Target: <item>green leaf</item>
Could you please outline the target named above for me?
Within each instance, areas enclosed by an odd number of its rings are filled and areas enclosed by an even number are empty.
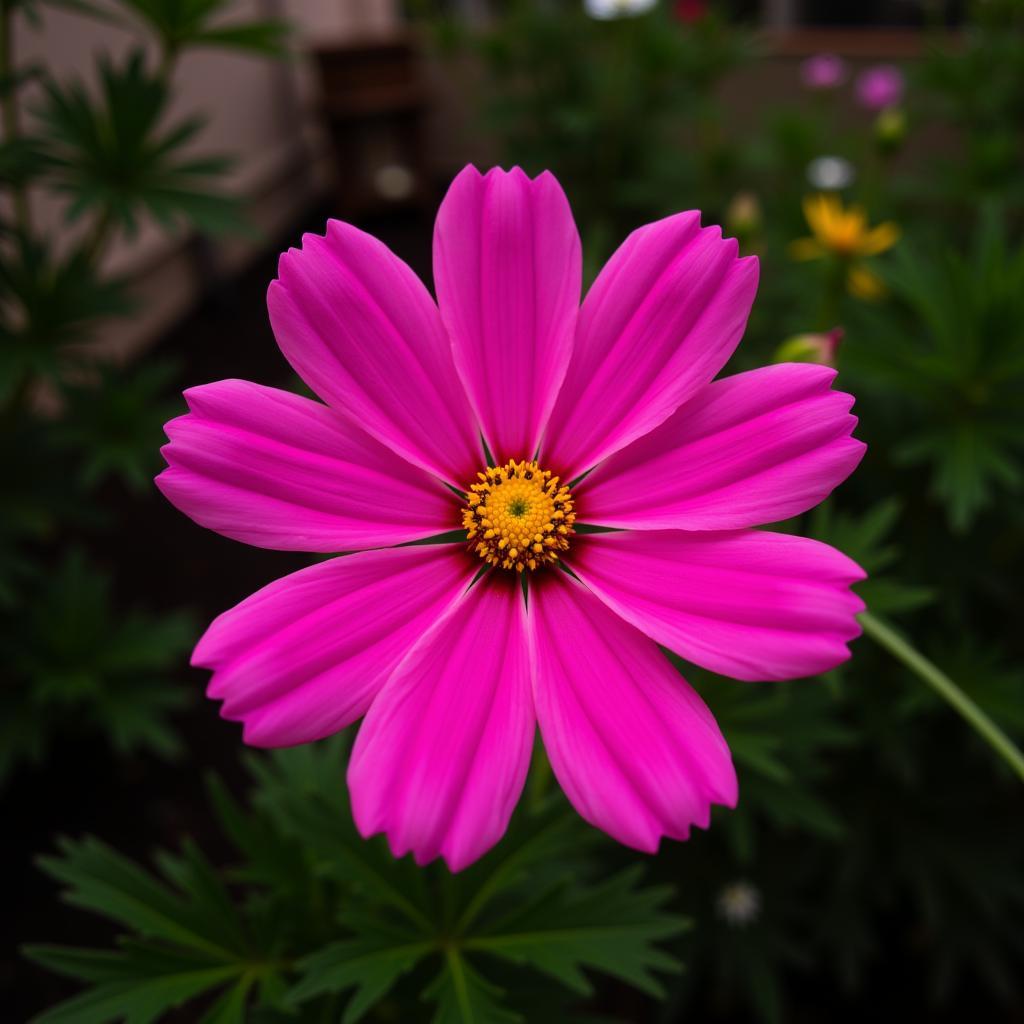
[[[255,802],[286,834],[302,841],[317,857],[318,869],[326,874],[363,887],[385,905],[395,910],[415,927],[429,930],[429,912],[419,901],[418,869],[408,861],[396,861],[380,842],[366,842],[355,829],[347,802],[342,767],[345,738],[336,739],[276,753],[269,758],[250,758],[249,765],[261,786]]]
[[[844,350],[844,369],[850,368],[858,395],[871,399],[874,418],[887,417],[889,434],[881,449],[896,467],[921,467],[931,495],[944,506],[950,528],[965,532],[983,511],[995,505],[998,498],[1024,487],[1024,424],[1019,397],[1024,385],[1024,244],[1009,241],[1005,216],[983,207],[967,253],[942,245],[902,245],[884,274],[893,299],[887,307],[873,312],[859,311]]]
[[[9,677],[0,695],[0,776],[19,758],[37,758],[51,741],[62,732],[103,735],[120,754],[146,749],[165,757],[175,757],[181,750],[177,732],[171,728],[167,716],[187,702],[187,692],[166,677],[195,636],[190,615],[180,612],[151,616],[136,609],[116,609],[110,600],[110,581],[79,551],[72,549],[55,570],[31,580],[15,613],[5,616],[0,626],[0,651]],[[28,731],[23,726],[28,720],[34,723]]]
[[[11,187],[21,187],[29,183],[41,175],[47,166],[46,157],[41,153],[38,141],[29,137],[23,137],[0,141],[0,181]]]
[[[229,164],[226,158],[183,156],[180,150],[201,129],[203,122],[193,117],[165,127],[168,99],[167,84],[162,77],[147,72],[144,52],[135,50],[120,67],[104,56],[98,61],[102,90],[96,101],[82,83],[46,83],[45,100],[36,111],[46,131],[45,153],[53,186],[69,196],[68,220],[75,220],[89,212],[133,235],[144,212],[168,228],[184,220],[210,233],[245,231],[248,225],[236,200],[212,191],[213,178]]]
[[[518,1014],[510,1011],[502,1005],[503,990],[487,981],[456,951],[449,950],[446,957],[444,970],[424,993],[424,998],[437,1002],[437,1009],[431,1024],[518,1024],[524,1019]]]
[[[209,877],[200,855],[190,849],[188,870],[177,877],[180,883],[197,883],[185,892],[192,903],[182,903],[182,893],[173,891],[132,862],[98,840],[88,838],[82,841],[60,840],[60,855],[40,858],[39,864],[45,872],[68,887],[64,897],[67,902],[106,916],[146,937],[161,939],[215,957],[227,955],[236,938],[235,922],[225,921],[220,915],[224,908],[224,900],[216,898],[212,906],[207,903]],[[231,928],[229,935],[224,935],[224,928]]]
[[[285,21],[274,19],[224,24],[215,23],[218,16],[231,5],[226,0],[119,0],[120,4],[148,24],[160,39],[166,52],[173,54],[186,47],[207,45],[232,48],[270,56],[278,56],[284,53],[285,41],[291,26]]]
[[[251,975],[242,978],[239,982],[224,992],[216,1002],[203,1017],[200,1024],[243,1024],[246,1019],[246,1008],[249,994],[253,981]]]
[[[85,950],[46,946],[27,947],[25,955],[50,969],[92,984],[92,988],[44,1014],[39,1020],[51,1024],[72,1021],[89,1024],[118,1020],[144,1024],[198,996],[228,986],[203,1020],[217,1024],[244,1020],[247,997],[256,979],[275,971],[271,952],[256,954],[240,914],[219,877],[193,843],[186,843],[183,855],[177,858],[165,852],[158,856],[166,883],[94,838],[79,841],[61,840],[59,855],[40,858],[42,870],[66,886],[64,897],[68,903],[96,912],[126,927],[135,938],[122,937],[118,951]]]
[[[223,984],[239,973],[235,965],[213,965],[177,955],[173,951],[149,949],[143,946],[127,944],[122,952],[103,955],[98,951],[68,949],[57,947],[29,946],[23,952],[31,959],[53,970],[93,982],[95,987],[47,1011],[36,1019],[36,1024],[101,1024],[122,1019],[133,1024],[144,1024],[191,999]]]
[[[43,376],[60,385],[66,368],[75,363],[68,346],[82,340],[105,318],[129,313],[134,307],[126,292],[125,282],[119,279],[101,280],[91,260],[81,250],[58,258],[49,245],[18,234],[0,262],[0,306],[6,313],[0,319],[0,404],[16,394],[32,377]]]
[[[64,385],[65,415],[54,426],[52,434],[55,447],[68,452],[77,468],[78,481],[83,490],[88,491],[114,477],[136,493],[148,493],[161,462],[159,452],[163,439],[163,425],[180,411],[180,400],[167,397],[171,391],[171,382],[179,373],[177,363],[141,363],[126,368],[112,365],[100,365],[87,378]]]
[[[0,98],[16,92],[23,86],[39,79],[45,74],[45,70],[41,64],[32,64],[12,70],[0,76]],[[22,140],[17,139],[5,140],[5,144],[15,143]]]
[[[871,611],[882,614],[913,611],[934,601],[935,593],[929,588],[907,583],[888,571],[899,559],[902,551],[889,539],[901,522],[903,507],[898,498],[883,499],[861,516],[835,511],[831,502],[825,502],[812,512],[809,519],[809,535],[841,550],[860,565],[869,576],[855,587]]]
[[[548,974],[580,994],[589,995],[593,989],[582,968],[597,969],[621,979],[654,996],[662,996],[662,988],[652,971],[676,972],[679,968],[675,960],[657,948],[656,942],[682,933],[689,923],[664,909],[672,894],[666,887],[638,888],[643,869],[637,866],[604,882],[588,887],[564,887],[536,894],[535,898],[491,925],[484,926],[464,943],[464,949],[487,952],[519,964],[528,964]]]
[[[345,941],[333,943],[301,961],[298,965],[304,976],[288,995],[289,1001],[296,1004],[327,992],[341,992],[351,988],[355,989],[342,1017],[343,1024],[355,1024],[382,998],[390,991],[399,978],[436,948],[430,939],[409,940],[408,935],[402,932],[369,924],[359,930],[358,937]]]

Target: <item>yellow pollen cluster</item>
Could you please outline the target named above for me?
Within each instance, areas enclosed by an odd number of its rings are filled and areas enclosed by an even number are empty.
[[[568,549],[575,519],[575,514],[569,486],[560,484],[558,477],[540,468],[536,462],[514,460],[501,467],[490,467],[478,474],[479,482],[472,485],[467,495],[467,506],[463,511],[463,523],[476,552],[489,564],[520,572],[556,562],[560,552]]]

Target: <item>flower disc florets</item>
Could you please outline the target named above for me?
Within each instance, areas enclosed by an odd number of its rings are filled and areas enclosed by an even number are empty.
[[[521,572],[557,562],[560,553],[568,550],[575,520],[574,505],[569,487],[535,462],[513,460],[500,467],[490,467],[477,474],[480,482],[473,484],[467,494],[467,506],[463,511],[463,524],[476,552],[489,564]]]

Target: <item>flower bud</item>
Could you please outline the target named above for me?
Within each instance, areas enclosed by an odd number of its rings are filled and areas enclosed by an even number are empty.
[[[845,334],[841,327],[837,327],[827,332],[817,333],[805,333],[792,336],[782,343],[775,352],[773,359],[774,363],[791,362],[811,362],[834,367],[838,348]]]
[[[876,142],[880,150],[884,152],[891,152],[899,148],[906,135],[907,129],[907,120],[905,112],[899,107],[890,107],[881,111],[875,121],[874,128]]]
[[[749,191],[740,191],[733,196],[726,209],[724,221],[727,231],[738,238],[745,239],[755,234],[760,230],[763,220],[761,206],[757,195]]]
[[[762,900],[760,891],[752,884],[744,880],[738,880],[728,884],[721,889],[715,901],[717,915],[733,928],[744,928],[754,923],[760,915]]]

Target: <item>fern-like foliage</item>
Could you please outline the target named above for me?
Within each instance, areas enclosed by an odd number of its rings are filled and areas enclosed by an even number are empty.
[[[382,841],[364,842],[352,824],[343,783],[344,738],[249,760],[256,785],[247,811],[215,780],[210,795],[224,831],[239,851],[239,862],[219,872],[193,842],[179,854],[157,853],[155,872],[141,867],[96,839],[62,840],[58,855],[41,858],[41,868],[63,885],[67,902],[115,921],[123,931],[113,951],[34,946],[25,952],[38,963],[86,983],[85,992],[40,1016],[39,1024],[59,1022],[146,1024],[179,1005],[196,1005],[197,1020],[244,1021],[255,1009],[297,1020],[337,1019],[354,1024],[379,1006],[394,1020],[432,1020],[437,1024],[510,1024],[523,1020],[562,1019],[562,1008],[540,1018],[536,1006],[559,1007],[594,995],[594,972],[623,980],[651,996],[663,995],[659,975],[678,971],[677,961],[658,945],[684,931],[687,922],[669,910],[670,888],[644,886],[638,866],[595,882],[590,877],[594,835],[553,795],[520,810],[508,835],[496,850],[458,876],[438,864],[424,870],[392,857]]]
[[[189,614],[178,613],[156,617],[136,609],[127,611],[114,606],[109,581],[80,550],[71,550],[53,573],[34,575],[21,594],[20,607],[5,618],[0,634],[0,656],[5,664],[6,684],[0,696],[0,781],[20,761],[38,762],[54,739],[66,731],[103,734],[116,752],[126,754],[143,750],[171,758],[181,751],[180,741],[168,718],[187,701],[185,691],[166,676],[188,647],[195,631]]]
[[[886,271],[894,305],[884,311],[861,311],[846,365],[856,376],[855,383],[862,398],[875,394],[889,405],[890,428],[900,439],[886,451],[895,465],[924,468],[932,496],[944,507],[950,527],[961,534],[995,501],[1019,490],[1024,482],[1024,419],[1020,397],[1024,390],[1024,245],[1009,242],[1000,210],[990,209],[980,218],[971,247],[963,254],[946,247],[901,245]]]
[[[202,231],[215,232],[245,232],[248,228],[235,201],[212,190],[212,180],[230,165],[222,156],[185,156],[181,150],[195,138],[205,123],[201,117],[191,117],[166,127],[165,121],[169,92],[164,76],[148,71],[143,50],[134,50],[120,66],[106,56],[97,61],[102,95],[95,101],[83,83],[45,83],[45,100],[36,110],[45,136],[45,150],[52,185],[68,197],[67,217],[71,222],[92,213],[134,235],[143,211],[167,228],[186,220]]]

